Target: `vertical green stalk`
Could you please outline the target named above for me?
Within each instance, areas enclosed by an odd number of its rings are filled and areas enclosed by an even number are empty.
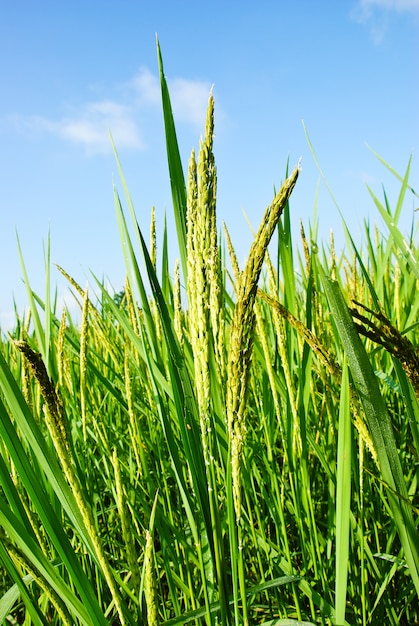
[[[173,296],[174,318],[174,328],[181,350],[183,347],[184,342],[183,325],[183,316],[182,311],[181,290],[180,277],[179,264],[179,260],[176,258],[174,272]]]
[[[68,483],[72,490],[79,509],[87,532],[90,538],[97,559],[114,601],[122,626],[127,623],[124,605],[111,568],[95,524],[91,508],[87,502],[79,479],[76,472],[71,454],[71,444],[64,409],[53,385],[49,378],[44,364],[41,355],[33,351],[24,341],[16,342],[17,348],[22,352],[28,361],[34,376],[39,385],[46,404],[45,417],[49,432]]]
[[[182,270],[185,283],[187,278],[187,255],[186,251],[187,229],[186,219],[187,207],[187,199],[185,182],[179,150],[169,92],[166,79],[164,72],[163,63],[160,46],[157,39],[157,50],[159,69],[164,122],[165,128],[166,147],[174,211],[179,247],[179,251]]]
[[[156,271],[157,250],[156,237],[156,227],[155,212],[155,208],[153,205],[151,214],[150,231],[150,255],[151,263]]]
[[[156,572],[154,562],[154,549],[152,535],[148,529],[146,532],[146,541],[144,563],[144,590],[147,609],[147,620],[148,626],[159,626],[160,622],[158,612],[158,602],[156,578]]]
[[[419,594],[419,542],[416,528],[411,509],[408,505],[408,495],[397,448],[391,419],[379,388],[377,380],[345,302],[338,283],[323,275],[325,289],[348,360],[353,380],[363,406],[374,447],[376,451],[380,470],[383,480],[388,486],[388,499],[404,552],[406,561],[414,586]]]
[[[208,106],[205,137],[200,146],[198,165],[196,165],[194,151],[191,156],[188,173],[187,243],[188,278],[187,289],[189,308],[189,324],[195,368],[195,385],[200,415],[202,441],[206,465],[210,463],[213,453],[211,439],[211,419],[210,358],[211,342],[215,350],[216,361],[220,366],[223,357],[219,353],[223,351],[221,318],[220,312],[221,308],[220,271],[216,227],[216,172],[213,153],[214,111],[214,101],[211,93]]]
[[[132,577],[132,586],[134,593],[138,596],[140,588],[140,580],[141,576],[138,564],[132,525],[129,515],[127,499],[121,475],[121,470],[116,448],[113,451],[112,461],[114,469],[115,479],[116,501],[119,515],[121,523],[122,535],[124,541],[128,567]]]
[[[74,623],[66,606],[62,598],[57,593],[48,581],[36,568],[24,554],[21,550],[8,541],[7,537],[2,537],[2,541],[13,561],[16,566],[20,566],[24,570],[26,570],[36,584],[46,596],[53,607],[56,614],[60,618],[60,623],[64,626],[70,626]]]
[[[83,441],[86,443],[87,438],[86,425],[86,382],[87,360],[87,354],[88,332],[89,327],[88,320],[89,300],[87,286],[84,293],[83,302],[82,315],[80,339],[80,398],[81,416]]]
[[[232,478],[235,510],[238,521],[241,515],[240,476],[240,460],[245,432],[245,413],[253,340],[254,325],[255,321],[254,304],[260,275],[267,248],[283,210],[292,192],[299,174],[298,166],[285,182],[266,211],[262,222],[251,248],[245,269],[240,276],[237,292],[237,301],[234,312],[231,327],[230,344],[227,367],[227,414],[228,428],[231,450]]]
[[[213,413],[212,397],[220,393],[224,346],[223,339],[222,309],[221,274],[216,231],[216,174],[213,151],[214,103],[212,93],[208,104],[205,139],[201,142],[197,165],[194,151],[192,151],[188,171],[187,234],[187,284],[189,333],[194,361],[195,389],[199,415],[202,445],[206,474],[210,514],[214,562],[219,588],[221,610],[223,622],[228,623],[229,608],[220,517],[218,507],[218,488],[216,476],[216,465],[217,461],[215,423]],[[207,582],[215,577],[209,569],[212,561],[206,560]],[[211,367],[214,362],[218,365],[218,377],[211,376]],[[214,591],[205,587],[204,590],[210,600]]]
[[[343,625],[345,621],[349,551],[350,527],[351,476],[352,435],[350,402],[349,379],[347,361],[345,358],[342,370],[341,392],[339,416],[337,467],[336,520],[336,579],[335,586],[336,608],[336,625]]]
[[[131,440],[138,466],[138,470],[141,475],[146,481],[149,477],[146,455],[145,457],[143,437],[138,422],[138,417],[135,412],[134,405],[134,401],[132,389],[131,374],[129,360],[130,356],[128,346],[128,342],[125,343],[124,350],[124,374],[126,395],[131,437]]]
[[[65,365],[64,348],[65,340],[66,322],[67,316],[65,307],[63,311],[60,323],[57,340],[57,366],[58,382],[61,388],[64,384]]]
[[[244,625],[248,624],[246,589],[246,580],[243,553],[243,541],[241,521],[242,508],[241,495],[241,460],[246,429],[245,419],[255,321],[254,305],[261,271],[266,251],[284,208],[292,192],[299,174],[298,166],[284,183],[265,213],[264,217],[251,248],[245,269],[240,276],[237,291],[237,300],[232,319],[229,351],[227,365],[227,389],[226,404],[231,466],[231,492],[237,527],[237,545],[238,549],[237,572],[233,572],[233,581],[238,579],[243,610]],[[229,532],[234,532],[232,527]]]

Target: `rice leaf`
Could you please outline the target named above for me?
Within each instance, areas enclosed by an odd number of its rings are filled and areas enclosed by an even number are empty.
[[[160,45],[158,39],[156,38],[157,51],[161,90],[164,123],[165,129],[166,147],[174,213],[177,232],[180,258],[185,285],[187,278],[187,257],[186,246],[187,232],[186,217],[187,197],[185,180],[180,155],[177,138],[167,81],[164,72],[163,63]]]
[[[351,456],[352,442],[349,379],[347,363],[345,358],[342,370],[341,395],[339,416],[337,470],[336,525],[336,578],[335,589],[336,605],[335,610],[336,624],[343,624],[345,620],[349,550],[351,483]]]
[[[414,584],[419,594],[419,541],[411,510],[404,502],[408,497],[406,486],[395,440],[390,417],[379,389],[377,380],[369,362],[368,357],[356,330],[338,283],[323,274],[323,283],[334,318],[343,344],[346,352],[353,381],[364,409],[368,425],[384,482],[389,485],[388,498],[404,551],[406,560]],[[400,498],[394,494],[400,494]]]

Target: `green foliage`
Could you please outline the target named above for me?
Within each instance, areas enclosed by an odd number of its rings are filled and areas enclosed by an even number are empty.
[[[389,231],[384,235],[365,226],[366,249],[355,245],[345,225],[351,257],[320,248],[314,223],[308,239],[302,229],[301,256],[290,233],[290,197],[300,169],[288,175],[265,214],[242,272],[238,266],[231,237],[225,231],[232,271],[228,269],[216,224],[216,171],[213,151],[214,101],[210,94],[206,130],[196,160],[193,152],[186,182],[182,171],[168,89],[158,46],[164,120],[180,261],[170,275],[165,225],[162,232],[161,268],[157,266],[154,211],[151,244],[146,244],[115,149],[125,200],[114,189],[115,205],[127,276],[124,289],[113,295],[97,280],[97,303],[64,272],[78,297],[83,317],[79,328],[65,310],[59,318],[50,294],[49,242],[46,252],[46,296],[33,293],[20,251],[30,313],[0,345],[0,623],[69,624],[204,624],[209,625],[414,624],[419,622],[418,458],[419,384],[417,325],[418,250],[413,235],[406,241],[397,225],[406,193],[414,193],[408,182],[410,162],[404,177],[393,172],[402,184],[395,210],[371,196]],[[275,230],[278,235],[278,255],[272,261],[266,249]]]

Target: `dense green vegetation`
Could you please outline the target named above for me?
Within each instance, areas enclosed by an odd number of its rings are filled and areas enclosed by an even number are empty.
[[[115,203],[127,273],[125,289],[115,296],[97,280],[98,301],[67,276],[82,309],[79,325],[50,298],[49,255],[47,251],[45,299],[33,293],[25,271],[30,311],[0,345],[0,623],[101,625],[106,624],[265,624],[419,624],[418,452],[419,448],[419,362],[417,346],[419,259],[414,234],[405,238],[397,226],[406,195],[414,193],[409,184],[409,168],[400,179],[400,195],[394,208],[370,194],[387,227],[385,233],[365,227],[366,246],[356,246],[346,231],[349,253],[340,255],[317,242],[316,224],[301,233],[301,255],[290,232],[290,196],[299,176],[298,166],[289,174],[265,214],[243,269],[239,267],[227,229],[220,240],[216,222],[216,173],[213,151],[213,99],[210,95],[205,136],[196,159],[192,152],[186,181],[182,170],[168,92],[159,51],[163,109],[179,254],[175,269],[168,266],[168,234],[164,228],[159,246],[153,215],[149,245],[139,228],[123,175],[124,203],[115,190]],[[276,232],[277,253],[267,246]]]

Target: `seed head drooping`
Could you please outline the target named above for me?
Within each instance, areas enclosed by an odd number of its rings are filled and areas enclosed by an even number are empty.
[[[271,204],[266,211],[251,248],[245,269],[240,275],[237,291],[237,301],[234,312],[231,328],[230,344],[227,367],[227,417],[231,456],[234,505],[237,519],[241,517],[240,461],[245,433],[245,408],[251,359],[255,318],[254,305],[260,275],[266,251],[279,219],[296,183],[300,169],[299,164],[290,176],[284,183]]]

